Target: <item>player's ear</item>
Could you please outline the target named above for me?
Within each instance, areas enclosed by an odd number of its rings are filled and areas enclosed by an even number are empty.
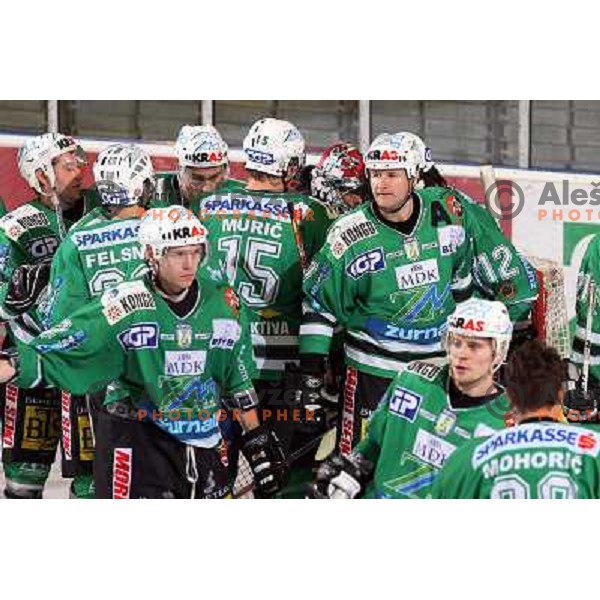
[[[51,187],[49,179],[45,173],[39,168],[36,172],[36,177],[38,180],[43,193],[47,194],[51,192]]]

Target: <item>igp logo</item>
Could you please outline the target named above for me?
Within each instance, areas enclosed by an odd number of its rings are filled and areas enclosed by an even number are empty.
[[[396,388],[389,403],[389,410],[401,418],[410,422],[414,422],[422,401],[422,396],[403,388]]]
[[[52,236],[48,236],[33,241],[28,245],[27,250],[34,259],[41,259],[53,255],[59,244],[58,238]]]
[[[383,249],[380,247],[371,251],[365,252],[356,257],[346,268],[346,272],[352,279],[357,279],[366,273],[372,273],[380,271],[385,268],[385,259],[383,253]]]
[[[126,350],[133,350],[145,348],[157,348],[158,332],[158,327],[156,323],[143,323],[133,326],[118,334],[118,339],[122,347]]]

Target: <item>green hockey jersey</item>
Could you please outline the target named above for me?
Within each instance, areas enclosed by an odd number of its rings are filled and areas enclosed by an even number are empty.
[[[50,260],[70,227],[90,208],[100,203],[95,189],[83,190],[81,200],[72,208],[63,212],[61,219],[55,210],[47,206],[36,198],[22,205],[0,218],[0,320],[11,320],[11,332],[29,338],[31,332],[40,329],[33,312],[15,319],[15,315],[6,307],[5,300],[9,281],[15,268]]]
[[[497,433],[484,440],[474,440],[460,448],[450,457],[434,483],[433,498],[518,499],[555,499],[600,498],[600,463],[598,457],[600,450],[600,437],[597,432],[567,424],[541,421],[522,424]]]
[[[192,211],[194,215],[198,216],[199,212],[200,204],[203,198],[216,194],[223,194],[244,189],[245,185],[244,181],[233,179],[226,179],[218,188],[215,192],[207,193],[201,193],[194,197],[190,203],[184,201],[179,187],[178,174],[174,172],[160,172],[156,174],[156,194],[159,199],[169,205],[183,205]]]
[[[9,280],[15,268],[24,265],[35,264],[51,258],[59,245],[63,232],[55,211],[36,199],[35,199],[10,212],[0,219],[0,319],[9,320],[15,317],[4,304]]]
[[[526,320],[538,291],[535,271],[503,235],[489,214],[471,200],[452,189],[432,187],[418,191],[420,214],[411,234],[405,234],[387,224],[378,217],[372,203],[365,203],[335,221],[329,231],[326,243],[309,268],[304,281],[306,319],[301,331],[300,348],[301,353],[327,354],[334,328],[338,323],[346,330],[346,359],[348,364],[373,375],[391,378],[411,360],[443,355],[441,340],[447,320],[457,303],[472,295],[505,302],[514,321]]]
[[[571,358],[574,363],[580,366],[583,364],[584,347],[586,336],[587,317],[590,297],[591,283],[595,283],[595,308],[592,315],[590,338],[590,375],[594,378],[596,385],[600,387],[600,292],[598,288],[600,284],[600,235],[596,235],[589,243],[581,264],[577,281],[576,298],[576,327]]]
[[[426,361],[416,361],[409,364],[403,373],[397,375],[390,385],[380,405],[369,421],[366,437],[356,446],[354,452],[362,455],[375,464],[374,479],[367,489],[365,497],[388,498],[423,498],[430,495],[433,482],[449,456],[459,447],[475,437],[486,436],[504,427],[504,412],[509,402],[503,393],[483,405],[466,408],[453,408],[448,392],[449,378],[449,366],[440,367]],[[347,437],[342,430],[341,447],[344,452],[344,439],[352,440],[351,431]]]
[[[203,199],[200,205],[200,218],[208,230],[211,255],[220,262],[230,285],[235,289],[243,303],[250,309],[249,315],[254,350],[260,379],[277,380],[282,377],[286,362],[298,361],[298,337],[302,314],[302,291],[303,269],[323,244],[330,221],[328,212],[323,204],[305,195],[247,191],[239,191],[226,194],[216,194]]]
[[[247,326],[235,307],[237,300],[230,288],[202,284],[196,304],[186,317],[178,317],[148,279],[144,278],[115,286],[27,344],[18,341],[20,368],[16,384],[22,387],[33,387],[42,382],[79,394],[98,391],[113,381],[118,381],[117,389],[109,387],[106,404],[128,397],[131,409],[136,411],[139,418],[150,420],[182,442],[203,447],[215,447],[221,440],[217,419],[220,397],[252,389],[251,381],[253,364]]]
[[[148,270],[141,247],[137,239],[140,222],[140,218],[111,219],[103,208],[97,208],[86,215],[75,225],[71,228],[67,237],[61,244],[53,258],[48,295],[38,308],[38,317],[45,330],[61,321],[90,300],[116,284],[143,276]],[[156,208],[164,207],[163,203],[153,202],[151,207]]]

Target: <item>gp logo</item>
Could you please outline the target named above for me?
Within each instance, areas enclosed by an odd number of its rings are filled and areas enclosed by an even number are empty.
[[[377,248],[377,249],[363,253],[355,258],[346,268],[346,272],[351,278],[356,279],[367,273],[372,273],[380,271],[385,268],[385,261],[382,248]]]
[[[156,323],[143,323],[129,328],[118,335],[118,339],[123,348],[127,350],[135,350],[144,348],[157,348],[158,332],[158,327]]]
[[[416,418],[418,411],[422,401],[422,396],[403,388],[396,388],[389,404],[389,410],[401,418],[410,422],[414,422]]]
[[[49,236],[35,240],[29,244],[28,249],[31,256],[35,259],[42,259],[53,255],[59,244],[59,242],[57,238]]]

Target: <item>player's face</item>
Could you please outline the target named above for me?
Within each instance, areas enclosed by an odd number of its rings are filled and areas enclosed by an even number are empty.
[[[69,152],[59,156],[53,163],[55,176],[55,182],[56,192],[62,204],[68,207],[72,206],[81,198],[83,179],[84,174],[83,169],[86,163],[74,152]]]
[[[168,248],[158,264],[158,276],[161,286],[167,293],[176,294],[188,288],[192,283],[195,277],[200,263],[204,255],[204,246],[199,244],[172,248]]]
[[[181,190],[185,199],[189,201],[199,194],[213,193],[224,181],[226,172],[226,168],[223,164],[219,166],[206,168],[192,167],[186,167],[183,172],[181,178]]]
[[[369,178],[372,192],[379,209],[384,213],[397,211],[405,202],[411,192],[411,187],[410,182],[404,169],[396,170],[369,170]]]
[[[459,388],[465,391],[471,387],[477,386],[488,378],[492,384],[493,352],[492,340],[488,339],[475,338],[452,334],[448,339],[450,369],[452,377]]]

